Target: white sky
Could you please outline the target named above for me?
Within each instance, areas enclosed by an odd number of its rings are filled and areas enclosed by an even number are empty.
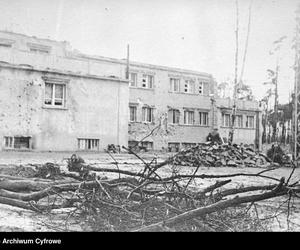
[[[220,82],[229,78],[233,79],[234,73],[235,33],[235,0],[51,0],[0,0],[0,28],[39,37],[71,41],[72,47],[85,53],[125,59],[126,53],[126,44],[130,44],[132,60],[142,62],[190,69],[210,73]],[[253,0],[253,14],[248,54],[244,76],[244,81],[252,87],[255,95],[258,99],[262,97],[266,89],[262,84],[266,79],[266,70],[275,67],[275,58],[268,54],[273,47],[272,43],[285,34],[288,38],[281,52],[282,56],[279,83],[280,102],[286,102],[293,87],[294,75],[292,68],[295,55],[291,49],[291,41],[294,35],[295,9],[299,0]],[[240,44],[241,48],[240,55],[242,57],[246,34],[249,0],[239,0],[240,8],[241,24]]]

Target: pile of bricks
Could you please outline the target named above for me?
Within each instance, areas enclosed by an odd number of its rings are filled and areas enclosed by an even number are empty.
[[[174,165],[187,166],[191,166],[195,167],[199,166],[214,167],[259,167],[263,168],[274,167],[281,167],[278,163],[274,162],[264,154],[256,152],[253,149],[242,146],[225,144],[223,145],[214,145],[209,143],[205,143],[182,151],[177,154],[174,158]],[[280,165],[289,166],[292,164],[288,161],[287,161]]]

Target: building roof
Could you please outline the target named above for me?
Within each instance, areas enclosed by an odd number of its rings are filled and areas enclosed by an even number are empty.
[[[61,70],[46,68],[48,69],[42,69],[34,68],[34,67],[30,65],[18,64],[13,64],[5,62],[1,62],[0,60],[0,66],[3,68],[8,68],[21,70],[28,71],[32,71],[45,73],[62,75],[65,76],[69,76],[82,78],[86,78],[102,80],[107,80],[117,82],[124,83],[128,84],[128,80],[116,77],[111,77],[94,75],[90,74],[82,74],[69,71],[61,71]]]
[[[4,33],[16,36],[20,36],[29,39],[36,39],[36,40],[48,42],[55,43],[59,46],[63,46],[66,50],[67,54],[66,52],[67,57],[74,59],[82,59],[98,61],[102,61],[119,64],[126,65],[126,59],[120,59],[101,56],[95,55],[89,55],[81,52],[77,50],[67,50],[66,45],[71,48],[71,46],[69,42],[65,41],[57,41],[52,39],[46,38],[41,38],[34,36],[30,36],[25,34],[13,32],[4,30],[6,31],[1,30],[0,33]],[[212,78],[212,75],[208,73],[197,71],[173,67],[158,65],[151,64],[133,61],[130,61],[130,66],[140,67],[150,69],[157,70],[161,70],[171,72],[187,74],[198,75],[199,77],[203,77]]]

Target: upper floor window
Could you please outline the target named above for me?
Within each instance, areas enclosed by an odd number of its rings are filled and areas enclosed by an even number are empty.
[[[170,78],[170,91],[175,92],[180,92],[180,79],[172,78]]]
[[[246,124],[246,128],[254,128],[254,116],[247,116]]]
[[[152,75],[143,74],[142,83],[142,87],[144,88],[148,88],[152,89],[154,85],[154,76]]]
[[[208,112],[199,112],[199,124],[202,126],[208,126]]]
[[[137,120],[137,107],[135,106],[129,106],[129,111],[130,115],[129,113],[130,122],[136,122]]]
[[[12,46],[12,44],[10,44],[0,43],[0,47],[9,48],[13,47]]]
[[[203,95],[204,91],[204,83],[203,82],[199,82],[198,91],[200,95]]]
[[[43,76],[42,78],[45,82],[45,89],[44,102],[45,106],[54,107],[65,107],[66,105],[66,84],[70,81],[67,79],[63,79],[55,77],[53,77]]]
[[[184,110],[184,124],[187,125],[193,125],[194,123],[194,111],[190,111],[186,110],[185,112]]]
[[[149,107],[143,107],[142,110],[142,121],[145,122],[151,123],[154,122],[153,110],[154,110],[153,108]]]
[[[29,50],[32,52],[40,53],[45,54],[50,54],[51,50],[51,47],[49,46],[39,44],[29,43],[28,44]]]
[[[231,125],[231,115],[229,114],[224,114],[223,112],[222,117],[222,123],[224,127],[230,127]]]
[[[132,87],[136,87],[137,85],[137,73],[130,73],[130,86]]]
[[[47,50],[40,49],[34,48],[30,48],[31,53],[32,52],[36,52],[40,53],[49,54],[49,51]]]
[[[174,109],[170,109],[168,112],[168,122],[172,124],[179,124],[180,114],[179,110]]]
[[[10,39],[8,39],[0,38],[0,47],[7,48],[12,48],[12,46],[15,41]]]
[[[65,104],[65,84],[57,84],[45,82],[45,104],[48,105],[55,106],[59,106],[63,107]]]
[[[185,80],[184,91],[184,93],[194,93],[195,91],[195,85],[194,81],[190,80]]]

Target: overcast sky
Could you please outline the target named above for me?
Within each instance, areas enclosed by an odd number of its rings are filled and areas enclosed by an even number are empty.
[[[119,58],[126,58],[126,44],[130,44],[132,60],[142,62],[190,69],[213,74],[218,82],[234,78],[235,28],[235,0],[71,0],[0,0],[0,29],[33,35],[39,37],[69,41],[74,49],[78,49],[84,53]],[[244,81],[252,87],[255,95],[258,99],[262,97],[266,88],[262,86],[262,82],[266,81],[266,70],[275,67],[275,57],[268,54],[273,47],[273,42],[283,36],[288,36],[281,51],[279,86],[280,102],[286,102],[293,87],[294,74],[292,68],[294,55],[290,45],[294,34],[295,10],[298,0],[253,0],[253,11],[248,53],[244,76]],[[247,28],[248,10],[250,0],[239,0],[240,10],[240,57],[242,57]]]

